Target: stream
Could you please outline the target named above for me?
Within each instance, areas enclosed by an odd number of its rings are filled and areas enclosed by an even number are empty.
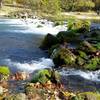
[[[54,65],[53,62],[44,51],[42,51],[39,47],[40,44],[43,39],[44,36],[48,33],[56,34],[63,28],[65,31],[65,27],[63,26],[57,27],[53,27],[52,23],[48,22],[40,28],[36,28],[39,23],[40,22],[34,19],[29,25],[26,21],[25,23],[22,21],[18,19],[0,19],[0,65],[8,65],[12,73],[14,73],[18,71],[23,71],[31,73],[35,71],[36,70],[47,68],[50,68]],[[85,71],[73,69],[62,69],[58,70],[61,74],[63,83],[64,83],[68,89],[84,91],[96,91],[94,90],[100,91],[100,70],[96,71]]]

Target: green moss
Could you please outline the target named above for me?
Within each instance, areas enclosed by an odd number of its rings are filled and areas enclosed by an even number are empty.
[[[44,84],[49,81],[52,81],[53,79],[57,81],[59,81],[60,76],[58,72],[50,70],[44,69],[39,71],[33,76],[32,82],[34,83],[38,82],[42,84]]]
[[[80,57],[84,58],[85,60],[87,58],[87,54],[84,52],[79,50],[78,52]]]
[[[60,49],[54,54],[53,59],[54,63],[57,65],[57,64],[60,65],[64,64],[67,65],[73,65],[75,63],[76,57],[71,51],[66,48],[62,48]]]
[[[69,20],[68,23],[68,30],[72,30],[76,32],[81,32],[79,33],[83,32],[82,33],[89,31],[90,27],[90,23],[91,25],[90,21],[84,20],[79,20],[75,19],[73,20]]]
[[[86,53],[92,53],[97,51],[96,47],[94,47],[94,45],[89,42],[84,40],[84,42],[83,40],[77,48],[77,50],[80,50],[85,52]]]
[[[0,66],[0,74],[7,75],[11,74],[10,73],[10,71],[8,67],[6,66]]]
[[[95,58],[90,59],[87,64],[83,65],[85,66],[85,69],[92,70],[96,70],[97,68],[98,63],[99,65],[99,58],[97,57],[93,57]]]
[[[97,49],[99,49],[100,50],[100,42],[94,45]]]
[[[69,31],[62,31],[57,34],[57,38],[59,39],[60,43],[62,43],[66,41],[67,42],[76,42],[79,41],[77,42],[81,41],[79,37],[80,37],[80,34],[75,32],[76,31],[71,31],[73,30]]]
[[[79,66],[81,66],[85,64],[85,60],[82,58],[78,56],[76,62]]]
[[[47,82],[49,79],[46,77],[51,77],[49,71],[47,70],[43,70],[39,71],[36,75],[35,74],[32,80],[33,83],[39,82],[43,84]]]

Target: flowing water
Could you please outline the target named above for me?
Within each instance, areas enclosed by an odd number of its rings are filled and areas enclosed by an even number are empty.
[[[53,64],[51,60],[47,58],[46,54],[41,50],[39,48],[40,43],[43,38],[43,35],[35,33],[31,31],[29,31],[27,25],[25,25],[21,24],[19,20],[14,20],[16,21],[9,19],[1,19],[0,22],[0,65],[5,65],[9,66],[13,73],[14,72],[18,70],[27,71],[29,71],[30,72],[36,69],[44,68],[46,67],[50,67],[52,63]]]
[[[39,46],[44,36],[45,35],[49,32],[53,34],[55,34],[63,28],[60,27],[58,31],[58,27],[54,28],[52,25],[52,23],[47,24],[47,27],[41,28],[36,28],[37,24],[37,23],[36,19],[35,22],[32,22],[33,26],[28,25],[28,23],[24,24],[20,20],[16,19],[0,19],[0,65],[5,65],[9,66],[11,71],[13,72],[20,71],[32,72],[36,70],[45,68],[49,68],[54,65],[51,59],[49,58],[48,57],[46,53],[39,48]],[[92,72],[86,71],[77,70],[73,69],[62,69],[58,71],[62,74],[65,85],[69,86],[67,87],[69,88],[77,90],[82,90],[86,91],[93,90],[99,90],[100,88],[100,70]]]

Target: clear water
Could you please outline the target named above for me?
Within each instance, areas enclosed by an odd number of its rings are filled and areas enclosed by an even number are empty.
[[[12,70],[14,71],[19,70],[33,71],[35,69],[41,68],[41,67],[45,68],[43,67],[48,67],[50,61],[52,64],[52,61],[51,60],[47,58],[47,54],[43,53],[45,52],[43,51],[39,48],[39,46],[43,38],[44,37],[40,34],[37,34],[33,32],[28,31],[28,29],[27,25],[23,25],[23,24],[19,22],[21,21],[15,20],[16,21],[9,19],[0,19],[0,65],[8,65],[11,69]],[[48,64],[45,63],[47,62]],[[36,68],[37,67],[39,68]]]

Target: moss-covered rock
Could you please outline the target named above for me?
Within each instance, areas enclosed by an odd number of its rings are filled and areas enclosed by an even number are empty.
[[[8,67],[6,66],[0,66],[0,80],[7,80],[10,74],[10,71]]]
[[[56,49],[60,47],[60,44],[55,44],[57,45],[53,45],[49,50],[49,55],[50,55],[54,52],[55,52]]]
[[[97,57],[95,57],[88,60],[88,61],[84,66],[84,68],[90,70],[94,70],[98,69],[99,63],[100,63],[100,59]]]
[[[44,84],[48,82],[48,81],[55,82],[53,81],[58,82],[60,81],[60,76],[58,72],[56,71],[51,70],[47,69],[49,70],[45,69],[43,70],[41,70],[36,73],[33,77],[32,81],[31,82],[35,83],[40,82],[38,83]]]
[[[11,74],[10,73],[10,71],[8,67],[6,66],[0,66],[0,74],[7,75]]]
[[[52,48],[50,47],[56,44],[59,43],[58,39],[54,36],[50,34],[47,34],[42,42],[41,46],[39,47],[43,49],[47,49]]]
[[[85,20],[80,20],[76,19],[74,20],[69,20],[68,23],[68,30],[72,30],[76,32],[83,33],[89,31],[91,23],[89,22],[91,21]]]
[[[96,52],[97,49],[90,43],[87,41],[85,40],[81,42],[81,44],[76,48],[79,50],[83,51],[87,53]]]
[[[56,36],[60,42],[60,43],[67,42],[80,42],[81,41],[80,38],[80,33],[79,33],[72,31],[63,31],[59,32]]]
[[[83,50],[77,50],[76,48],[76,54],[74,50],[73,53],[70,49],[61,47],[59,47],[55,49],[54,50],[51,55],[51,57],[53,60],[55,65],[58,66],[63,66],[76,67],[77,65],[77,68],[89,70],[95,70],[100,68],[99,65],[100,67],[100,59],[99,55],[95,55],[99,52],[96,53],[96,52],[91,55],[92,54],[88,52],[88,54],[86,50],[85,52],[85,48],[83,52]]]
[[[78,50],[79,56],[82,58],[87,59],[87,54],[83,51]]]
[[[79,67],[80,65],[80,69],[82,65],[83,66],[85,64],[85,60],[82,58],[78,56],[76,60],[76,63]]]
[[[69,49],[65,48],[59,48],[59,50],[56,50],[58,51],[54,53],[52,57],[53,61],[54,61],[55,65],[71,65],[75,64],[76,57]]]
[[[100,30],[94,30],[90,31],[90,23],[89,21],[81,20],[72,20],[68,22],[68,31],[63,31],[59,32],[56,36],[53,36],[49,34],[46,36],[42,44],[43,44],[42,47],[45,47],[43,48],[48,49],[50,57],[53,59],[55,66],[63,66],[76,67],[88,70],[95,70],[100,68],[99,65],[100,67]]]

